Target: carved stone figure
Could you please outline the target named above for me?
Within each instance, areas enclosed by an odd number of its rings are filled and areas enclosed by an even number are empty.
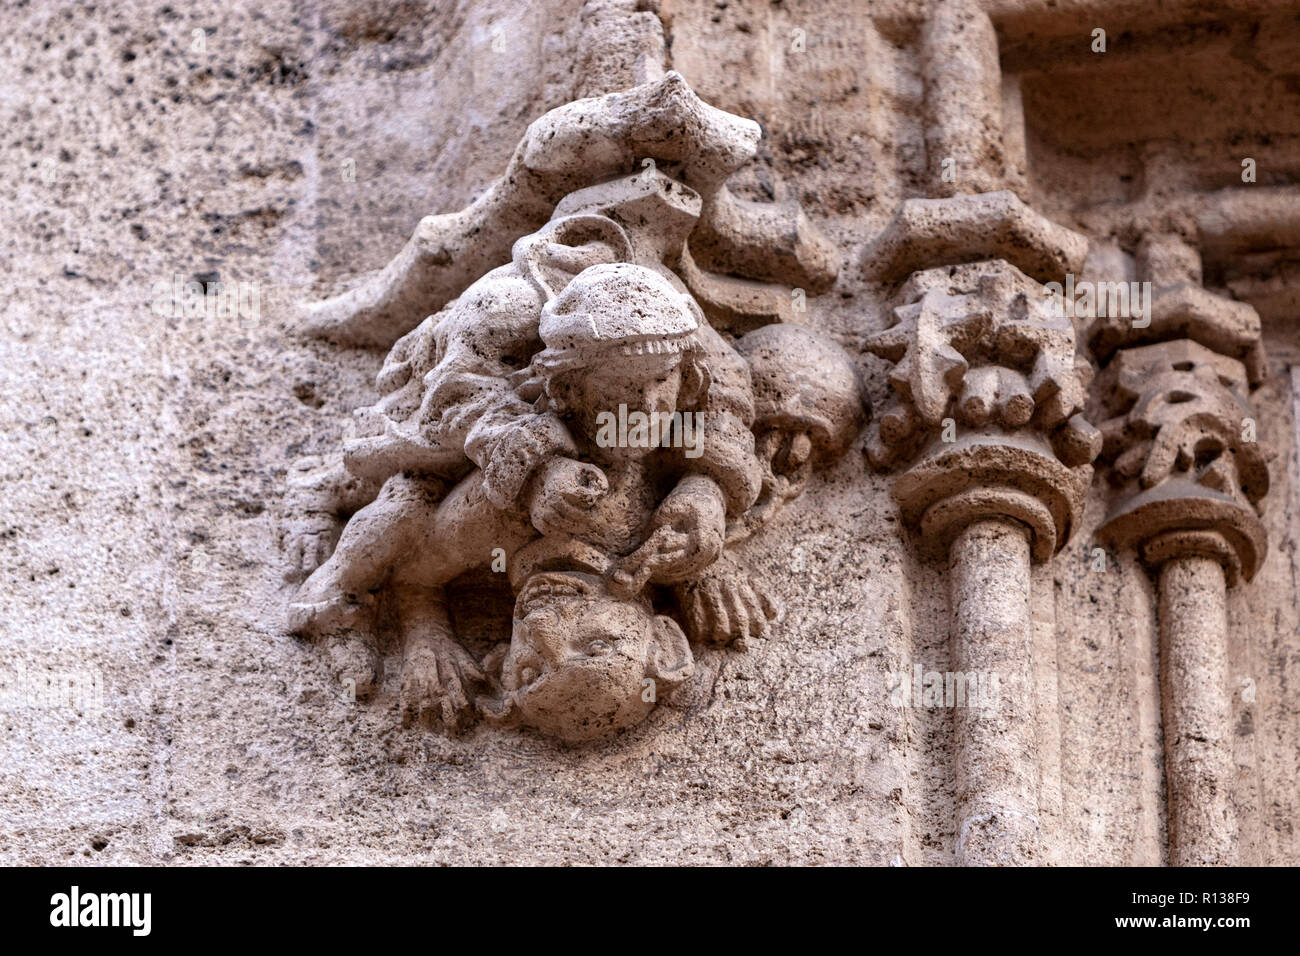
[[[300,501],[289,543],[305,580],[291,606],[290,628],[319,640],[336,675],[366,698],[381,680],[376,612],[390,606],[401,637],[401,707],[408,720],[429,716],[454,731],[482,716],[499,725],[521,724],[572,742],[593,739],[632,726],[694,671],[688,638],[727,645],[763,634],[779,609],[741,562],[717,563],[727,545],[760,531],[806,486],[812,467],[843,454],[866,415],[855,368],[836,344],[788,323],[763,325],[732,346],[717,331],[676,267],[688,262],[687,244],[706,208],[720,218],[701,243],[715,254],[737,240],[745,219],[734,200],[719,199],[722,178],[752,146],[747,122],[705,107],[674,75],[644,88],[564,107],[535,124],[515,160],[535,176],[528,202],[504,183],[513,204],[486,210],[480,233],[506,228],[556,192],[540,169],[573,189],[557,197],[549,220],[513,242],[509,263],[493,269],[396,341],[377,379],[382,398],[359,416],[365,434],[347,444],[340,459],[299,476]],[[368,340],[400,329],[421,295],[434,306],[447,296],[419,239],[378,281],[384,289],[318,308],[317,328]],[[452,631],[445,586],[466,571],[490,565],[495,557],[508,571],[517,599],[510,642],[477,661]],[[331,495],[358,508],[322,565]],[[824,266],[804,264],[818,245],[803,225],[785,255],[793,278]],[[655,588],[670,589],[686,628],[653,606]],[[707,291],[719,288],[692,261],[686,273]],[[779,316],[750,309],[746,323]]]

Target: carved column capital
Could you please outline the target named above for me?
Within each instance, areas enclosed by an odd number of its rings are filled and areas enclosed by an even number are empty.
[[[1151,234],[1143,237],[1137,252],[1141,309],[1114,309],[1123,296],[1107,296],[1107,312],[1093,323],[1089,341],[1104,367],[1093,403],[1103,418],[1105,472],[1118,491],[1097,535],[1118,548],[1134,551],[1158,576],[1161,681],[1168,794],[1170,862],[1176,865],[1231,864],[1237,857],[1235,809],[1229,797],[1233,758],[1230,734],[1231,708],[1225,685],[1228,664],[1226,588],[1256,574],[1268,545],[1257,507],[1269,488],[1268,452],[1257,440],[1248,392],[1266,373],[1258,315],[1253,308],[1203,289],[1200,251],[1178,235]]]
[[[1019,521],[1031,530],[1033,559],[1045,562],[1063,545],[1077,524],[1092,472],[1089,464],[1101,447],[1101,435],[1081,414],[1091,369],[1076,357],[1074,327],[1039,284],[1003,259],[948,268],[929,269],[914,273],[901,288],[892,326],[868,339],[867,349],[895,363],[888,379],[897,397],[872,429],[867,451],[873,464],[883,469],[912,461],[892,490],[907,524],[919,531],[926,550],[943,554],[954,537],[974,520],[1002,517]]]
[[[1174,556],[1194,553],[1215,557],[1223,564],[1230,584],[1253,577],[1267,549],[1266,532],[1256,510],[1269,485],[1266,451],[1254,438],[1245,365],[1189,339],[1180,339],[1120,351],[1098,379],[1099,403],[1107,417],[1101,427],[1105,438],[1102,455],[1111,481],[1120,490],[1098,534],[1118,547],[1134,550],[1153,567]]]
[[[1107,364],[1097,380],[1094,401],[1104,438],[1102,459],[1117,494],[1098,534],[1102,539],[1122,549],[1132,549],[1152,568],[1181,556],[1211,556],[1223,565],[1229,586],[1253,577],[1267,551],[1267,536],[1257,510],[1269,487],[1268,449],[1258,441],[1248,394],[1265,373],[1259,318],[1252,307],[1209,292],[1200,286],[1201,268],[1198,250],[1177,236],[1154,235],[1143,238],[1138,257],[1140,272],[1151,287],[1150,314],[1140,323],[1131,316],[1107,314],[1094,323],[1091,336],[1094,350]]]

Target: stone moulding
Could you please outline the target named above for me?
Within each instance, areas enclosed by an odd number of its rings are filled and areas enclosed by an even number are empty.
[[[937,199],[911,198],[902,204],[882,233],[867,247],[862,260],[866,274],[888,281],[898,280],[916,269],[965,263],[985,259],[1004,259],[1038,281],[1046,282],[1078,270],[1087,256],[1088,239],[1043,217],[1008,190],[990,193]]]
[[[961,437],[951,443],[936,442],[932,451],[896,479],[892,493],[906,524],[919,530],[922,550],[929,556],[945,558],[952,541],[964,525],[979,519],[1002,516],[1021,522],[1031,533],[1031,554],[1036,562],[1049,561],[1080,521],[1083,501],[1091,476],[1091,467],[1072,469],[1061,463],[1042,439],[1030,434],[977,433]]]

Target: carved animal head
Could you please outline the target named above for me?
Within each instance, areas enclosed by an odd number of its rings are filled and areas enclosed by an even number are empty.
[[[679,686],[694,673],[694,660],[684,633],[672,619],[654,613],[645,603],[611,596],[599,575],[551,571],[534,574],[519,592],[511,644],[502,665],[501,685],[505,695],[498,719],[518,722],[572,743],[599,739],[635,725],[646,718],[659,698]]]

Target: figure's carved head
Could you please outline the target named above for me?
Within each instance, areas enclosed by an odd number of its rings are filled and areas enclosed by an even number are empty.
[[[658,699],[691,677],[695,664],[686,638],[679,626],[667,616],[656,615],[646,603],[609,594],[603,577],[586,573],[548,571],[532,575],[519,592],[511,644],[502,665],[501,685],[505,694],[504,713],[514,720],[571,743],[594,740],[638,724],[648,716]]]
[[[737,350],[750,364],[755,403],[754,429],[765,465],[777,475],[785,474],[793,480],[805,480],[811,462],[826,464],[842,456],[860,431],[867,414],[867,404],[855,364],[838,344],[812,330],[791,324],[777,323],[751,331],[737,342]]]
[[[584,270],[543,308],[539,331],[545,347],[533,360],[533,369],[556,411],[581,422],[580,432],[594,436],[599,415],[625,408],[627,413],[670,415],[683,408],[695,408],[702,404],[710,379],[700,359],[698,306],[654,270],[626,263],[593,266]],[[644,453],[647,449],[634,446],[616,450],[630,454]]]

